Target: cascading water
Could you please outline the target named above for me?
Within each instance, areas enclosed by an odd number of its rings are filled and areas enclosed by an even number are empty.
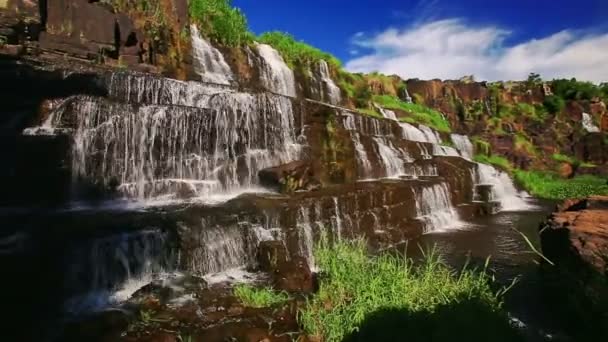
[[[503,211],[515,211],[528,210],[532,208],[526,201],[527,194],[517,190],[512,180],[507,173],[500,171],[489,165],[478,163],[477,166],[476,183],[482,185],[492,185],[492,197],[495,201],[499,202]]]
[[[393,146],[389,140],[386,140],[379,137],[374,137],[373,139],[375,143],[377,148],[377,152],[380,157],[384,167],[386,177],[396,177],[400,175],[405,175],[405,170],[404,163],[413,161],[406,152]]]
[[[191,25],[192,46],[194,61],[194,71],[200,76],[202,81],[207,82],[225,85],[229,85],[235,80],[230,67],[225,61],[223,56],[220,52],[201,36],[199,31],[196,25]]]
[[[331,77],[328,63],[324,59],[319,62],[318,68],[319,74],[321,78],[320,81],[321,87],[320,92],[322,96],[323,101],[335,105],[339,104],[341,101],[341,91],[339,87],[335,84]]]
[[[429,142],[425,134],[419,129],[413,125],[408,123],[401,123],[400,125],[402,129],[404,139],[417,142]]]
[[[452,134],[451,139],[454,144],[456,148],[460,153],[461,156],[466,159],[472,159],[474,154],[474,148],[468,136],[456,134]]]
[[[258,187],[258,170],[295,160],[299,157],[300,147],[296,142],[293,108],[290,99],[269,94],[223,93],[209,98],[209,105],[214,110],[174,106],[146,106],[138,107],[99,101],[95,98],[80,97],[71,103],[73,112],[79,113],[73,148],[73,168],[79,177],[94,180],[107,187],[113,184],[125,195],[141,199],[164,197],[175,198],[205,197],[217,195],[223,198],[227,194],[238,194]]]
[[[270,46],[265,44],[256,44],[257,50],[263,62],[260,70],[262,83],[267,89],[275,93],[287,96],[296,97],[295,79],[293,71],[288,67],[279,53],[279,52]]]
[[[170,271],[175,268],[175,260],[168,247],[166,234],[156,230],[133,233],[125,233],[96,240],[79,246],[69,253],[68,259],[72,262],[71,270],[66,275],[66,289],[68,293],[79,294],[67,300],[66,309],[74,313],[99,309],[112,304],[121,302],[127,299],[136,291],[152,281],[164,277]]]
[[[447,184],[441,183],[415,190],[416,196],[416,209],[418,217],[425,224],[425,233],[437,232],[458,228],[463,225],[457,212],[453,207],[450,198],[451,198]]]
[[[582,116],[582,125],[585,130],[590,133],[596,133],[600,132],[600,128],[593,122],[593,118],[587,113],[583,113]]]
[[[375,106],[380,112],[383,116],[384,118],[395,121],[398,121],[396,114],[394,111],[383,108],[382,107],[375,104],[374,104]]]
[[[315,269],[316,268],[314,256],[314,236],[313,229],[310,218],[310,209],[307,207],[301,207],[298,212],[297,221],[297,226],[299,234],[299,249],[300,254],[304,256],[307,260],[310,268]]]
[[[424,125],[419,125],[419,128],[423,133],[426,139],[426,142],[432,143],[438,145],[442,143],[442,140],[438,133],[429,127]]]

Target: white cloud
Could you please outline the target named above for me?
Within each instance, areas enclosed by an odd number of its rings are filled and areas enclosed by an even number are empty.
[[[509,46],[504,41],[511,35],[510,31],[494,26],[469,26],[461,19],[446,19],[418,25],[411,28],[403,29],[390,28],[378,34],[370,36],[360,32],[353,36],[353,45],[372,50],[347,62],[346,69],[358,72],[379,71],[388,74],[397,74],[405,78],[433,79],[431,78],[455,79],[472,74],[479,80],[524,80],[530,72],[540,73],[545,79],[569,77],[597,82],[608,81],[608,33],[585,35],[575,31],[565,30],[540,39],[536,39]]]

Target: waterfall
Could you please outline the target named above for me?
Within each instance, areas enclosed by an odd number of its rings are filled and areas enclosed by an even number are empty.
[[[408,89],[406,88],[404,88],[405,101],[408,103],[413,103],[412,98],[409,93]]]
[[[441,183],[419,189],[415,189],[416,199],[416,210],[418,217],[425,225],[425,233],[438,232],[443,230],[452,229],[460,227],[462,223],[457,212],[453,207],[451,202],[451,198],[448,187],[446,183]]]
[[[195,72],[200,76],[202,81],[207,82],[226,85],[230,85],[234,79],[232,72],[229,66],[226,62],[221,52],[214,47],[201,36],[197,26],[191,24],[192,46]]]
[[[507,173],[498,170],[492,166],[484,164],[477,163],[477,182],[481,185],[492,185],[492,198],[498,202],[499,202],[503,211],[512,211],[529,210],[531,207],[524,198],[528,195],[524,192],[519,192],[516,188],[513,182]]]
[[[419,128],[423,133],[425,137],[427,142],[435,144],[441,144],[442,140],[438,133],[429,127],[424,125],[419,125]]]
[[[156,230],[133,233],[125,233],[95,240],[78,246],[70,252],[68,259],[72,264],[72,268],[66,276],[66,285],[68,292],[76,295],[69,299],[66,304],[66,310],[75,313],[94,310],[128,299],[133,293],[152,281],[167,276],[166,270],[172,270],[175,266],[175,261],[168,249],[166,234]]]
[[[428,142],[426,135],[419,129],[413,125],[408,123],[400,123],[401,129],[402,127],[403,138],[407,140],[418,142]]]
[[[449,146],[445,146],[441,145],[433,144],[433,155],[438,156],[455,156],[460,157],[460,153],[454,148]]]
[[[260,69],[260,75],[264,86],[269,90],[275,93],[288,96],[295,97],[296,95],[295,80],[293,71],[288,67],[279,53],[269,45],[263,44],[256,44],[257,50],[263,62]]]
[[[335,237],[339,242],[342,238],[342,229],[343,231],[341,214],[340,210],[338,197],[333,197],[334,209],[334,214],[332,217],[332,225],[333,231],[335,235]]]
[[[380,111],[384,118],[395,121],[398,121],[398,119],[394,111],[386,109],[376,104],[373,105]]]
[[[331,104],[336,105],[341,102],[341,91],[339,87],[335,84],[331,77],[328,63],[324,60],[321,60],[318,65],[319,69],[319,73],[321,77],[321,87],[320,91],[323,97],[322,96],[323,101],[327,102]]]
[[[78,120],[73,145],[73,169],[78,177],[109,187],[113,184],[128,197],[147,199],[160,197],[172,199],[181,198],[219,196],[223,198],[230,194],[236,194],[258,188],[258,170],[295,160],[299,157],[300,147],[296,142],[293,108],[290,99],[267,94],[225,93],[210,97],[209,106],[214,109],[204,109],[174,106],[132,106],[101,101],[95,98],[81,97],[71,103]]]
[[[307,260],[310,268],[313,270],[315,269],[314,248],[314,237],[313,230],[310,218],[310,211],[308,207],[300,207],[298,211],[297,218],[297,230],[299,235],[298,238],[300,254],[304,256]]]
[[[582,116],[582,123],[583,127],[587,132],[592,133],[596,133],[600,132],[600,128],[593,122],[593,118],[587,113],[583,113]]]
[[[468,136],[456,134],[452,134],[450,138],[463,158],[471,160],[474,154],[474,148]]]
[[[381,159],[384,167],[386,177],[396,177],[400,175],[404,175],[405,173],[404,163],[413,161],[406,152],[400,149],[395,148],[389,140],[386,140],[379,137],[374,137],[373,140],[377,147],[377,152]]]
[[[232,88],[224,85],[214,84],[209,84],[192,81],[187,82],[150,75],[127,72],[122,73],[111,73],[107,78],[106,82],[109,92],[110,98],[124,102],[136,104],[148,104],[199,107],[208,107],[208,101],[210,97],[218,93],[235,92]]]
[[[355,152],[357,155],[357,163],[359,168],[358,172],[361,179],[366,179],[371,177],[372,169],[371,162],[370,162],[366,151],[363,145],[360,140],[359,134],[354,131],[351,131],[351,138],[353,142],[355,148]]]

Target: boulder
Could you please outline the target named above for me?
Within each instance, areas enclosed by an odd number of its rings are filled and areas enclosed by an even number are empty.
[[[541,234],[542,250],[546,257],[560,267],[566,267],[574,270],[582,268],[592,270],[602,275],[608,275],[608,196],[594,196],[581,200],[570,200],[561,205],[558,212],[554,213],[542,227]]]

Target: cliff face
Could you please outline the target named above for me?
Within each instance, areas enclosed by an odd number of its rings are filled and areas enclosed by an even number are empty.
[[[529,84],[522,82],[497,83],[430,80],[432,81],[408,80],[407,85],[409,93],[415,100],[437,109],[446,115],[454,128],[458,131],[484,140],[490,143],[493,152],[506,157],[517,166],[524,168],[544,169],[553,167],[552,154],[559,153],[574,156],[581,161],[602,165],[608,161],[606,138],[608,115],[605,104],[599,99],[568,101],[565,108],[557,113],[547,113],[543,106],[545,99],[552,94],[550,85],[541,83]],[[596,132],[589,132],[583,126],[583,117],[586,112],[594,123],[600,129]],[[530,148],[516,143],[516,137],[529,143]],[[606,172],[600,167],[596,171],[601,174]],[[592,172],[589,170],[579,170],[583,172]]]

